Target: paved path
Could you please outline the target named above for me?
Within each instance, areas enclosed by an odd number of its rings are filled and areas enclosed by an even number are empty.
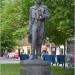
[[[16,64],[20,63],[20,59],[18,59],[6,58],[2,57],[2,59],[0,56],[0,64]]]

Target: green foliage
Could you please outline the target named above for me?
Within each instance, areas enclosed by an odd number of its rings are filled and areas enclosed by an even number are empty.
[[[1,42],[1,49],[5,49],[6,47],[11,48],[15,46],[16,44],[17,46],[17,40],[19,40],[23,39],[26,33],[26,28],[25,28],[23,24],[22,26],[22,21],[21,20],[22,18],[21,13],[21,9],[19,5],[20,5],[20,1],[15,0],[15,2],[11,1],[5,1],[5,5],[4,3],[3,7],[0,8],[1,12],[0,11],[1,18],[1,22],[0,23],[1,27],[0,28]]]
[[[74,11],[73,13],[74,9],[73,0],[45,0],[44,2],[48,7],[50,13],[50,17],[47,23],[46,22],[45,31],[45,36],[49,38],[50,40],[51,41],[58,45],[63,44],[64,44],[65,39],[66,39],[74,34],[73,33],[74,29],[73,31],[74,25],[73,23],[74,19],[73,21]]]
[[[27,25],[28,27],[29,15],[29,10],[30,6],[32,6],[34,4],[35,0],[20,0],[21,2],[21,7],[20,5],[21,9],[22,22],[23,25]]]

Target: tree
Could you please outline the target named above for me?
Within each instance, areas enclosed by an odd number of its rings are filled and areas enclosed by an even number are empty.
[[[26,29],[22,24],[21,17],[22,19],[21,15],[20,6],[19,7],[20,2],[16,0],[14,1],[16,2],[5,0],[4,1],[4,5],[0,7],[1,13],[0,11],[1,19],[0,23],[1,25],[0,29],[1,41],[1,50],[5,50],[7,48],[5,47],[12,48],[16,45],[17,45],[17,40],[21,40],[25,35],[26,33]]]
[[[50,14],[51,14],[51,16],[47,23],[46,24],[45,28],[46,26],[45,31],[46,31],[45,36],[49,38],[49,40],[53,42],[58,45],[63,44],[64,44],[65,39],[66,39],[71,36],[73,35],[74,29],[73,30],[74,26],[73,22],[74,20],[73,21],[74,11],[74,7],[73,0],[45,0],[44,3],[48,6]]]

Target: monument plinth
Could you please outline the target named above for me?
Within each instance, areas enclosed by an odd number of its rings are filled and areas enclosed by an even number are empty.
[[[35,59],[33,60],[28,60],[21,62],[21,75],[50,75],[50,64],[46,61]]]

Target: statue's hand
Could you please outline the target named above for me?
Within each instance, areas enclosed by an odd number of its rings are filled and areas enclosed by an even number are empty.
[[[44,13],[40,13],[38,17],[39,17],[39,20],[44,20],[45,18],[43,14]]]
[[[41,13],[40,15],[36,15],[38,16],[34,19],[41,20],[45,19],[43,15]]]

